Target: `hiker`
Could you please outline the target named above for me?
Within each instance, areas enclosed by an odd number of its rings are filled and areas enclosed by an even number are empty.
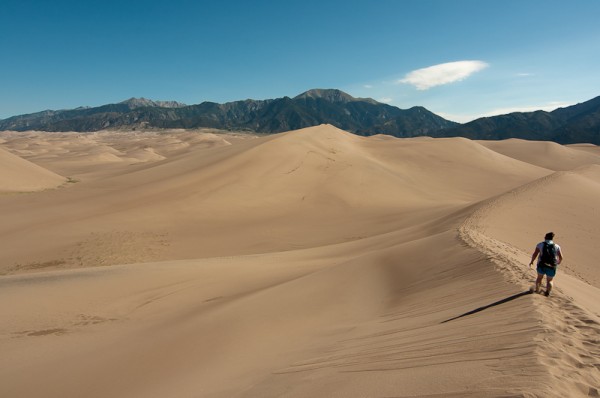
[[[537,244],[529,265],[531,267],[537,256],[540,255],[537,264],[537,273],[538,273],[535,285],[535,292],[540,293],[541,286],[544,275],[546,275],[546,288],[545,295],[549,296],[553,286],[552,281],[556,274],[557,266],[562,262],[563,258],[560,246],[552,241],[555,235],[553,232],[549,232],[544,236],[544,241]]]

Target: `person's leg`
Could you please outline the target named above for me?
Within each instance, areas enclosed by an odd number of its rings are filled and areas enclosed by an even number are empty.
[[[553,287],[552,281],[553,279],[553,277],[547,276],[546,281],[547,279],[546,290],[546,295],[547,297],[550,293]]]
[[[540,292],[542,282],[544,275],[545,274],[539,273],[538,273],[535,285],[535,292],[538,293]]]

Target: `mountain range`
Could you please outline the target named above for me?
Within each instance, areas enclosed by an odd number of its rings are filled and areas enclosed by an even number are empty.
[[[362,135],[384,134],[399,137],[427,136],[436,137],[446,137],[459,136],[474,139],[498,139],[515,138],[556,141],[563,144],[585,142],[600,145],[600,97],[572,106],[551,111],[519,112],[504,115],[482,118],[463,124],[447,120],[420,106],[402,109],[367,98],[356,98],[342,91],[334,89],[313,89],[292,98],[286,97],[276,99],[236,101],[222,104],[207,102],[195,105],[188,105],[173,101],[154,101],[143,98],[134,98],[115,104],[109,104],[97,107],[84,107],[68,110],[48,110],[36,113],[11,117],[0,121],[0,130],[80,131],[87,132],[106,129],[171,128],[198,128],[203,127],[233,130],[241,130],[270,134],[328,123],[347,131]]]

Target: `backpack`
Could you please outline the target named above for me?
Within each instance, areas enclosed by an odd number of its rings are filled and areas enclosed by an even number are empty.
[[[541,253],[540,264],[544,266],[552,268],[556,268],[557,264],[556,255],[556,248],[554,243],[543,242],[543,247]]]

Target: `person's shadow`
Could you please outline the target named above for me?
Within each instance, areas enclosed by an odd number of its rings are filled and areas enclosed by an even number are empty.
[[[478,308],[441,322],[444,323],[477,313],[492,307],[497,306],[516,299],[520,297],[525,295],[532,294],[532,292],[528,290],[527,291],[521,292],[511,296],[495,302]]]

